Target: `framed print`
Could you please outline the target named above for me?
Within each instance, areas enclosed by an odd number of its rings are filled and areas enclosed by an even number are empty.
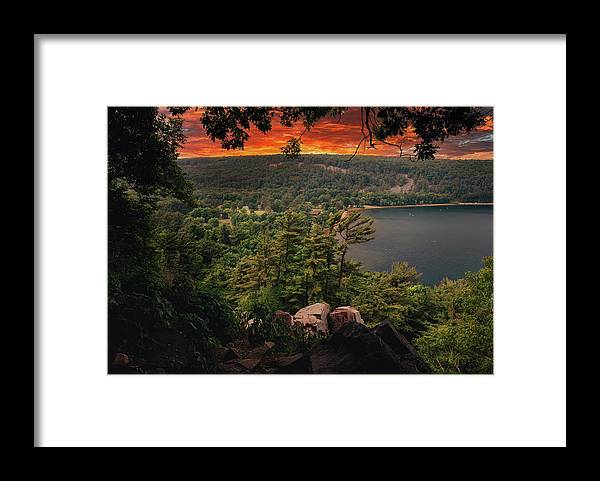
[[[566,446],[566,35],[103,35],[35,34],[34,39],[34,446],[179,447]]]

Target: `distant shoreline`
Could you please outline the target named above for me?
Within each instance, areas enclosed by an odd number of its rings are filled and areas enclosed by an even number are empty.
[[[493,202],[486,203],[468,202],[464,202],[462,203],[440,203],[418,204],[396,205],[387,206],[365,205],[362,207],[357,207],[349,209],[359,211],[373,209],[400,208],[427,207],[435,207],[458,206],[494,206]]]

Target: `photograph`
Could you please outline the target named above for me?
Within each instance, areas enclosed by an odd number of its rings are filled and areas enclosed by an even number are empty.
[[[306,107],[288,106],[155,106],[151,107],[110,106],[108,113],[108,374],[493,374],[494,325],[493,320],[493,107],[381,106]]]
[[[566,34],[46,34],[34,35],[34,447],[566,447]]]

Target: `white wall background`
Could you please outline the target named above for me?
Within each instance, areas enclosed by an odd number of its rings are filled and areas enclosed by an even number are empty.
[[[425,38],[414,37],[325,40],[174,37],[153,39],[41,37],[37,37],[38,115],[37,150],[40,253],[40,280],[38,332],[39,412],[38,444],[45,446],[247,446],[446,446],[565,445],[566,437],[566,38],[537,39]],[[491,105],[495,107],[495,375],[489,376],[110,376],[106,375],[106,105],[190,105]]]

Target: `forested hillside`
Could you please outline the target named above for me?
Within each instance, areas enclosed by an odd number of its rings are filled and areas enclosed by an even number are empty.
[[[252,209],[263,209],[281,211],[299,202],[309,202],[313,205],[333,206],[340,208],[351,205],[399,205],[425,203],[470,202],[493,202],[493,162],[477,160],[412,160],[384,157],[358,156],[349,161],[344,156],[326,155],[302,155],[299,160],[290,160],[281,155],[267,156],[251,156],[183,159],[177,162],[193,182],[205,205],[215,207],[223,204],[234,207],[248,206]]]

